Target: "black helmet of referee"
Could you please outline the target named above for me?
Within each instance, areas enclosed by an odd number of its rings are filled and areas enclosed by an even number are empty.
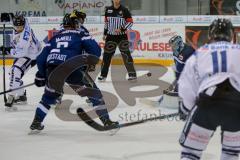
[[[209,27],[208,34],[210,40],[221,41],[226,41],[230,42],[232,40],[233,36],[233,30],[234,32],[233,26],[230,20],[223,18],[218,18],[213,21]]]

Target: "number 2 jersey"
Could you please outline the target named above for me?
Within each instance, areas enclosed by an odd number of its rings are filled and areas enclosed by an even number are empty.
[[[209,88],[221,83],[227,79],[229,79],[230,83],[236,90],[240,92],[240,45],[231,43],[229,42],[222,41],[218,42],[207,44],[198,49],[187,61],[183,71],[178,82],[179,84],[179,95],[183,100],[185,107],[190,110],[195,104],[196,99],[200,93]]]
[[[48,65],[58,65],[63,63],[69,59],[75,56],[81,55],[85,52],[82,51],[86,51],[89,54],[94,55],[98,57],[100,57],[101,53],[101,49],[95,40],[90,35],[85,33],[78,30],[61,30],[60,32],[49,40],[42,52],[38,57],[37,60],[37,64],[39,71],[42,76],[45,76],[45,72]]]

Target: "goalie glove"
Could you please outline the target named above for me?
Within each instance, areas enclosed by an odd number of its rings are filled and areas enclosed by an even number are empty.
[[[42,75],[40,75],[39,71],[38,71],[35,76],[35,78],[34,82],[37,87],[41,87],[45,86],[46,82],[45,76],[44,78]]]
[[[179,108],[178,108],[180,120],[181,120],[185,121],[187,119],[190,112],[191,111],[187,109],[184,104],[182,98],[179,98]]]

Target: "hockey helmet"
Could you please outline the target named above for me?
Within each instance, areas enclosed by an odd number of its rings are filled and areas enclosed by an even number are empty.
[[[180,53],[184,47],[184,43],[181,36],[177,35],[173,36],[171,39],[170,37],[169,43],[172,48],[173,52],[177,52]]]
[[[73,10],[72,14],[71,12],[71,17],[77,17],[80,21],[82,24],[83,24],[86,18],[86,13],[81,10],[80,11],[76,10]]]
[[[79,22],[77,18],[78,17],[70,16],[72,15],[68,13],[66,14],[65,15],[63,19],[63,26],[64,28],[68,27],[74,29],[78,28],[79,24]]]
[[[24,26],[25,24],[25,19],[23,15],[17,15],[13,17],[13,25],[16,26]]]
[[[18,32],[22,32],[24,28],[26,21],[23,15],[16,15],[14,16],[12,22],[13,20],[13,25],[14,29]]]
[[[223,18],[218,18],[213,21],[209,27],[208,34],[208,36],[210,40],[223,41],[228,41],[230,42],[232,40],[233,36],[233,26],[230,20]]]

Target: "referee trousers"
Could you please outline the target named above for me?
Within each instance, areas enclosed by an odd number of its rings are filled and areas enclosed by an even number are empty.
[[[106,77],[108,73],[111,61],[112,58],[115,53],[117,47],[118,47],[121,53],[122,59],[123,57],[124,64],[130,77],[136,77],[136,72],[134,66],[133,59],[130,52],[129,47],[129,42],[126,34],[122,35],[107,35],[104,49],[103,60],[101,71],[101,76]]]

